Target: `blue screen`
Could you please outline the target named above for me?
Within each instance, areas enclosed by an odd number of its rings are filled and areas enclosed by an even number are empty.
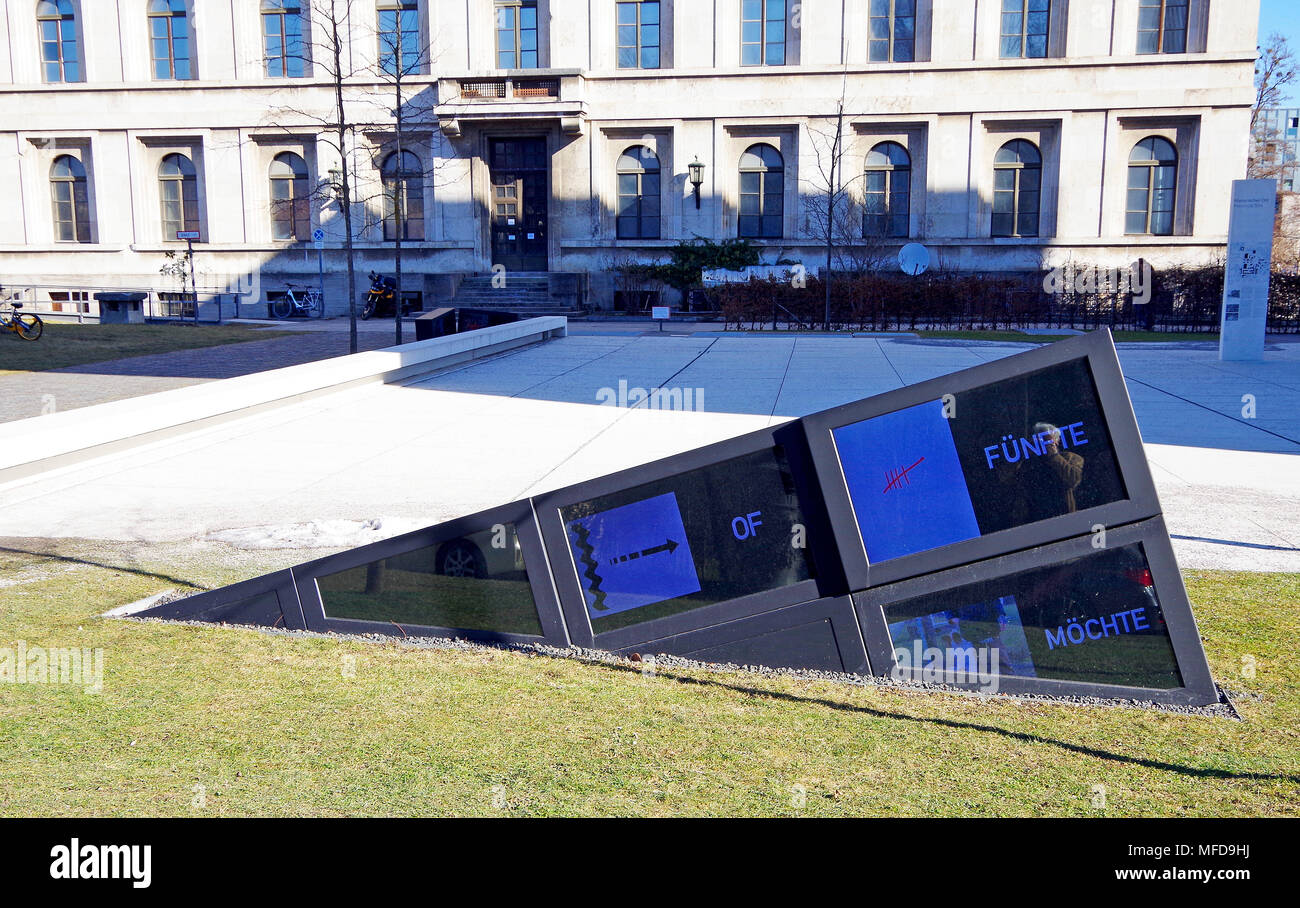
[[[701,591],[701,587],[675,494],[669,492],[570,521],[568,527],[571,549],[580,578],[589,613],[593,619]]]
[[[980,536],[979,527],[950,426],[942,401],[935,400],[835,429],[833,435],[855,515],[870,563],[879,562]]]

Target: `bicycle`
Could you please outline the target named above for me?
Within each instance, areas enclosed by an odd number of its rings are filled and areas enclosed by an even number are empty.
[[[43,334],[43,322],[39,317],[33,314],[20,312],[24,305],[20,303],[10,302],[9,309],[0,311],[0,330],[5,330],[16,334],[22,339],[32,341],[38,340]]]
[[[282,319],[287,318],[295,312],[301,312],[309,316],[313,313],[323,310],[323,299],[319,291],[308,289],[297,285],[289,284],[284,295],[271,303],[271,309],[273,317]],[[294,292],[297,287],[299,292]]]

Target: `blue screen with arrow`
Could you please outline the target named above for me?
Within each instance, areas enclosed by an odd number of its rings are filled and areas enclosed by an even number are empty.
[[[669,492],[651,498],[596,513],[568,523],[570,543],[590,615],[597,618],[701,591],[701,587],[675,493]]]

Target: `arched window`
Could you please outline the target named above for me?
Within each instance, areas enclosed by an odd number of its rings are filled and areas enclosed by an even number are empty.
[[[903,146],[895,142],[883,142],[872,148],[866,158],[865,217],[864,231],[867,237],[903,238],[909,236],[910,194],[911,169],[909,154]]]
[[[995,237],[1035,237],[1039,235],[1039,224],[1042,162],[1040,152],[1033,143],[1023,140],[1014,140],[1002,146],[995,155],[992,227],[991,234]]]
[[[73,82],[82,81],[74,10],[70,0],[42,0],[37,5],[36,15],[39,33],[43,74],[44,81],[48,83]]]
[[[192,78],[191,53],[191,37],[185,0],[150,0],[148,11],[154,78],[158,80],[188,80]]]
[[[310,215],[310,204],[308,194],[308,172],[306,164],[302,157],[292,152],[283,152],[275,156],[270,168],[270,189],[272,228],[272,235],[275,240],[306,240],[311,236]]]
[[[410,75],[417,72],[421,59],[419,9],[418,0],[378,0],[378,28],[380,64],[382,71],[390,75]]]
[[[653,151],[645,146],[634,146],[626,150],[619,158],[617,166],[618,191],[617,210],[617,235],[619,239],[659,238],[661,234],[660,219],[660,204],[661,192],[659,160]]]
[[[86,171],[81,161],[71,155],[62,155],[54,159],[50,176],[56,241],[91,243]]]
[[[740,196],[739,233],[740,237],[765,238],[779,238],[783,235],[784,185],[783,158],[777,149],[767,144],[756,144],[747,149],[740,159]]]
[[[424,238],[423,172],[420,159],[410,152],[391,153],[385,160],[382,167],[385,206],[384,213],[384,239],[389,240],[401,239],[407,240]]]
[[[1138,54],[1186,53],[1189,0],[1140,0],[1137,36],[1137,50]]]
[[[175,241],[178,231],[199,231],[197,179],[194,165],[186,155],[174,153],[165,156],[159,164],[159,191],[161,207],[162,233],[164,241]]]
[[[306,56],[303,35],[304,16],[301,0],[262,0],[261,4],[265,58],[265,70],[268,77],[277,78],[285,77],[294,78],[303,77],[306,73]]]
[[[1148,235],[1172,235],[1174,231],[1174,212],[1175,208],[1178,158],[1175,146],[1163,137],[1151,136],[1137,143],[1130,155],[1128,172],[1125,234]]]

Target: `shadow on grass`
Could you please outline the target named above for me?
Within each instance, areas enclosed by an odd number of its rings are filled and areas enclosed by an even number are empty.
[[[866,715],[876,718],[933,725],[960,731],[971,731],[999,735],[1017,742],[1054,746],[1070,752],[1099,759],[1198,778],[1251,781],[1279,781],[1300,784],[1300,774],[1237,772],[1220,769],[1191,767],[1163,761],[1130,756],[1024,732],[1019,732],[991,725],[932,717],[919,717],[817,697],[808,697],[705,678],[698,678],[655,669],[653,677],[666,679],[680,684],[719,688],[755,697],[760,697],[791,703],[814,705],[837,711]],[[625,672],[643,674],[640,668],[584,658],[583,662]]]
[[[152,572],[117,564],[112,564],[51,552],[0,546],[0,553],[30,556],[126,573],[141,577],[150,578],[195,590],[202,591],[206,589],[191,582],[169,575]]]

